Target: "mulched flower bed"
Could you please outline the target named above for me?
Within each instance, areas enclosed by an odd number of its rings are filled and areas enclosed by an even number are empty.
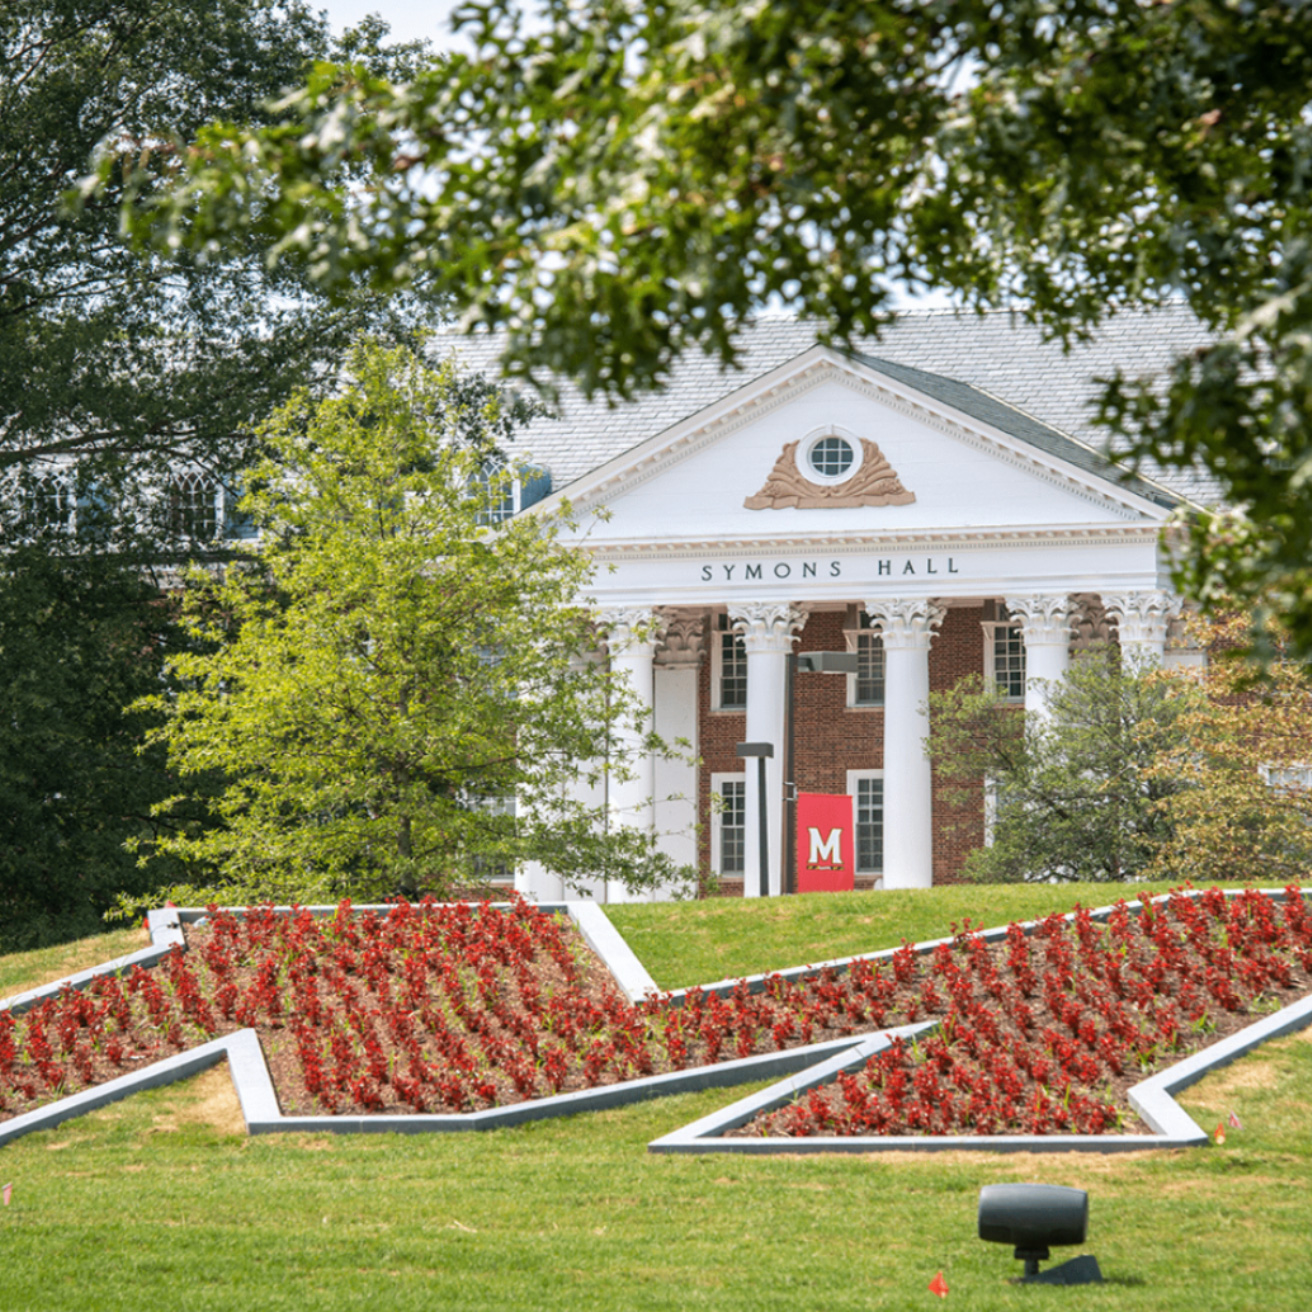
[[[1147,1132],[1128,1109],[1125,1092],[1153,1072],[1312,992],[1312,920],[1298,888],[1291,885],[1284,905],[1252,890],[1230,901],[1216,888],[1195,899],[1173,894],[1169,901],[1132,912],[1120,902],[1104,925],[1079,908],[1070,922],[1056,914],[1040,922],[1030,936],[1010,925],[1005,948],[991,947],[965,930],[934,951],[918,971],[909,960],[893,961],[917,996],[900,1014],[942,1017],[939,1027],[915,1044],[898,1041],[856,1073],[847,1073],[789,1106],[759,1117],[735,1133],[754,1136],[1117,1133]]]
[[[509,907],[401,903],[382,916],[341,907],[331,918],[253,908],[241,916],[214,910],[157,969],[99,979],[83,992],[65,991],[19,1017],[0,1012],[0,1120],[238,1028],[256,1027],[285,1113],[465,1112],[937,1017],[943,1025],[915,1045],[904,1044],[742,1131],[769,1135],[1124,1131],[1124,1090],[1161,1066],[1312,990],[1312,921],[1296,888],[1284,906],[1254,892],[1228,902],[1217,890],[1134,912],[1119,906],[1105,926],[1079,910],[1071,923],[1052,915],[1028,937],[1013,925],[1003,946],[989,946],[968,927],[925,957],[905,946],[884,963],[857,961],[846,974],[828,971],[795,984],[773,976],[757,995],[741,984],[727,999],[693,990],[679,1007],[660,997],[630,1005],[567,922],[518,901]]]

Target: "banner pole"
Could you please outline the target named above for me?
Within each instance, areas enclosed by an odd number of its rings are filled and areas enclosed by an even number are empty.
[[[785,701],[786,721],[784,785],[784,864],[782,874],[782,891],[786,894],[797,894],[797,786],[795,776],[794,737],[794,716],[795,682],[798,660],[797,653],[790,651],[787,656]]]

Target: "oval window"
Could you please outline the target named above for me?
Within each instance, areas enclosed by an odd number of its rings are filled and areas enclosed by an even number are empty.
[[[846,440],[837,436],[827,436],[814,444],[809,451],[808,458],[812,470],[823,479],[836,479],[847,473],[852,467],[855,457],[852,445]]]

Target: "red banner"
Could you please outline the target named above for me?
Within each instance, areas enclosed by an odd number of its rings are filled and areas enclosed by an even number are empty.
[[[799,893],[822,891],[849,891],[854,888],[855,860],[854,805],[853,796],[799,793],[797,800],[797,888]]]

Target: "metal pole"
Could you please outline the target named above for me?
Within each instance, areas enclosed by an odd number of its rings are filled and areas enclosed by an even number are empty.
[[[785,893],[792,894],[796,893],[796,875],[797,857],[796,848],[797,789],[795,777],[794,738],[794,716],[795,682],[798,660],[796,652],[789,652],[787,659],[785,708],[786,714],[784,806],[785,810],[785,842],[782,887]]]
[[[760,859],[759,894],[764,897],[769,895],[769,826],[766,769],[767,758],[773,758],[774,746],[769,742],[738,743],[736,750],[737,757],[745,759],[758,758],[759,855]]]

